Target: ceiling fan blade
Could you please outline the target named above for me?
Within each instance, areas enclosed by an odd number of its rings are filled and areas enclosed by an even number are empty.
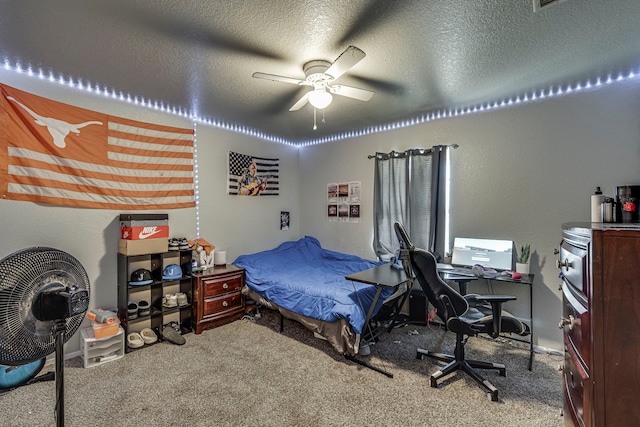
[[[226,34],[222,31],[213,30],[205,25],[188,22],[180,16],[170,15],[170,12],[160,12],[153,10],[148,7],[129,4],[125,7],[119,8],[104,4],[106,6],[98,10],[120,24],[126,24],[154,32],[159,37],[165,37],[176,40],[185,44],[187,48],[194,45],[199,45],[215,51],[224,51],[244,55],[250,55],[268,59],[280,60],[285,59],[280,55],[262,48],[256,44],[239,40]]]
[[[343,85],[330,86],[330,92],[334,94],[351,98],[362,101],[369,101],[375,94],[375,92],[364,89]]]
[[[350,41],[372,32],[379,27],[392,21],[398,18],[401,13],[406,13],[407,9],[414,10],[419,2],[393,2],[386,0],[370,0],[367,5],[362,10],[359,15],[339,40],[337,41],[336,45],[341,46]],[[424,7],[431,7],[429,5]]]
[[[301,80],[288,77],[270,74],[258,72],[252,73],[252,77],[256,78],[269,80],[299,85],[307,84],[304,80]]]
[[[312,91],[308,91],[288,110],[291,111],[296,111],[300,109],[308,103],[309,97],[309,96]]]
[[[325,72],[325,74],[330,75],[334,80],[338,78],[355,65],[363,59],[366,55],[362,50],[354,46],[349,46],[334,62]]]
[[[288,90],[283,90],[282,94],[270,96],[264,100],[264,104],[257,106],[254,114],[264,114],[272,116],[282,113],[285,106],[290,105],[297,101],[304,92],[308,91],[308,89],[302,87],[296,88],[292,87]]]
[[[350,74],[349,77],[357,82],[362,84],[375,90],[399,95],[404,93],[404,88],[402,85],[395,83],[389,81],[371,78]]]

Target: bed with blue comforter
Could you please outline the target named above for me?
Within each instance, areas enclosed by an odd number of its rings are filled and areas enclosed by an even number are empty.
[[[364,259],[357,256],[323,249],[317,239],[309,235],[296,241],[285,242],[273,249],[239,257],[232,264],[246,269],[246,284],[250,292],[244,292],[257,301],[277,309],[285,316],[296,320],[329,340],[336,350],[349,354],[357,353],[358,337],[363,331],[366,315],[377,290],[375,286],[345,280],[347,275],[372,268],[383,263]],[[376,313],[385,299],[392,293],[393,289],[384,289],[375,309]]]

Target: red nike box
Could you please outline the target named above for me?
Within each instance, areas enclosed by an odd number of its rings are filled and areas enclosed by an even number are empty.
[[[120,214],[121,238],[127,240],[141,240],[161,238],[168,239],[169,235],[168,214]]]
[[[142,240],[154,238],[169,238],[169,226],[149,225],[151,226],[121,226],[121,238],[128,240]]]

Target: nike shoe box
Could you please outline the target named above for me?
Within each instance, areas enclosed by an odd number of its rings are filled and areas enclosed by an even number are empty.
[[[119,253],[129,256],[168,252],[168,238],[151,238],[144,240],[135,240],[119,239]]]
[[[120,214],[121,238],[127,240],[137,240],[158,239],[162,238],[166,240],[169,236],[168,214]]]

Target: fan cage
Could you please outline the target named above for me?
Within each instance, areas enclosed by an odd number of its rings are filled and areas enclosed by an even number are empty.
[[[0,261],[0,365],[23,365],[43,358],[55,351],[54,321],[38,321],[31,312],[32,301],[43,286],[59,285],[74,290],[90,290],[88,277],[84,268],[77,259],[65,252],[47,247],[31,247],[12,253]],[[65,320],[65,343],[76,332],[83,320],[85,312],[61,320]]]

